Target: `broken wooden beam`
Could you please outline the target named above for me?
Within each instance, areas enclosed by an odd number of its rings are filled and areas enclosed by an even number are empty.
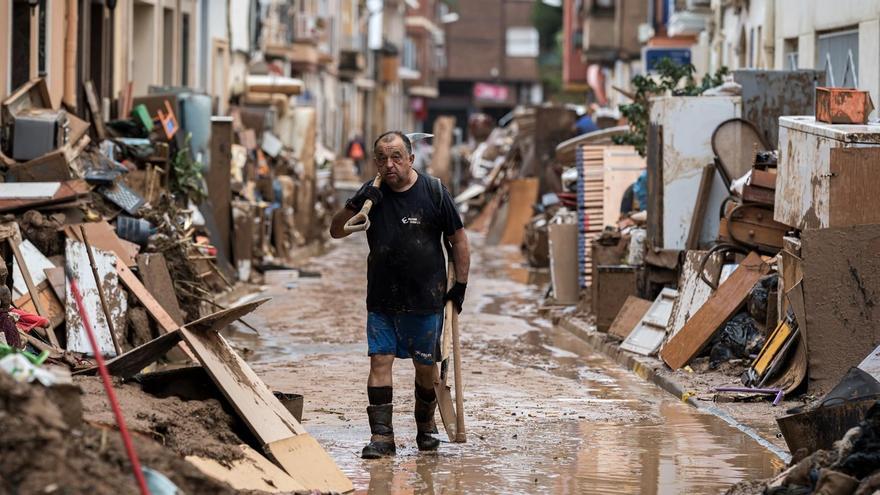
[[[181,333],[175,329],[106,362],[108,372],[112,375],[128,378],[138,373],[174,348],[182,339]],[[187,324],[185,328],[193,330],[219,332],[236,319],[251,312],[269,299],[261,299],[249,303],[216,312]],[[79,371],[73,374],[94,375],[98,370],[97,366]]]
[[[295,480],[310,490],[341,492],[353,491],[353,484],[341,471],[329,455],[280,402],[266,385],[216,330],[222,322],[227,324],[238,317],[231,312],[215,321],[207,328],[192,324],[180,329],[181,334],[210,376],[239,415],[275,462]],[[250,304],[262,303],[258,301]]]
[[[757,253],[751,252],[740,264],[730,277],[724,282],[719,287],[684,325],[678,333],[669,340],[660,352],[661,359],[674,370],[684,366],[699,353],[721,326],[730,319],[743,304],[756,283],[769,272],[770,268]]]

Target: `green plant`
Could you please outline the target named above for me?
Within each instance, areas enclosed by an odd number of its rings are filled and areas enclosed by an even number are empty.
[[[204,187],[204,180],[201,172],[202,164],[192,159],[190,155],[190,150],[191,134],[187,134],[184,144],[177,152],[174,156],[171,162],[172,171],[170,179],[170,188],[172,193],[183,195],[194,203],[199,204],[206,199],[207,195]]]
[[[658,62],[656,68],[657,76],[636,75],[632,80],[632,84],[635,90],[632,103],[621,105],[620,109],[622,116],[626,118],[630,128],[626,133],[614,137],[613,141],[617,144],[632,145],[644,157],[646,153],[650,98],[670,92],[674,96],[697,96],[709,89],[721,84],[725,75],[729,72],[726,67],[722,67],[713,74],[706,74],[702,79],[698,86],[694,78],[695,67],[691,64],[677,64],[668,58],[664,58]]]

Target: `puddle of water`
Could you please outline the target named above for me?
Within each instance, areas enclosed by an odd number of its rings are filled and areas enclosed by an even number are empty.
[[[581,340],[537,317],[535,310],[546,286],[540,275],[524,274],[518,252],[502,249],[474,264],[472,297],[476,308],[461,318],[468,358],[477,359],[482,367],[476,375],[474,361],[469,362],[470,379],[466,381],[468,444],[443,443],[437,455],[419,454],[415,447],[411,403],[407,398],[395,399],[395,428],[398,439],[398,455],[392,459],[366,462],[359,458],[360,449],[369,435],[361,382],[364,374],[345,374],[343,369],[364,353],[364,343],[326,343],[311,330],[274,329],[258,336],[242,331],[234,332],[235,344],[253,349],[250,362],[266,363],[315,359],[331,377],[318,378],[311,391],[317,404],[332,404],[332,415],[322,406],[306,412],[306,427],[330,453],[361,494],[494,494],[498,493],[627,494],[716,494],[742,479],[772,477],[783,464],[752,439],[717,418],[694,409],[590,350]],[[395,368],[395,378],[411,379],[411,371],[401,364]],[[351,394],[359,395],[341,404],[337,398]],[[320,388],[341,389],[322,395]],[[357,380],[356,386],[338,380]]]
[[[539,406],[524,401],[519,412],[524,421],[512,425],[507,421],[479,420],[470,422],[469,444],[443,444],[439,455],[420,455],[412,445],[404,445],[395,459],[365,463],[350,448],[368,437],[366,425],[353,425],[341,439],[337,429],[309,429],[320,438],[332,438],[331,452],[362,493],[377,494],[492,493],[697,494],[714,494],[743,479],[769,477],[777,472],[783,465],[750,438],[713,416],[705,414],[669,397],[663,392],[594,355],[577,354],[578,348],[564,334],[554,338],[562,353],[550,353],[546,358],[558,364],[551,373],[570,376],[569,367],[582,371],[573,373],[588,397],[548,397],[554,404]],[[637,416],[637,420],[601,421],[568,417],[586,408],[609,406],[628,409]],[[498,401],[503,405],[507,399],[500,395]]]

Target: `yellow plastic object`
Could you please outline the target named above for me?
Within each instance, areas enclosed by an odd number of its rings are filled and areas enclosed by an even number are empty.
[[[787,320],[783,320],[774,330],[768,339],[753,363],[752,368],[759,378],[763,377],[777,353],[778,353],[792,333],[792,329]]]

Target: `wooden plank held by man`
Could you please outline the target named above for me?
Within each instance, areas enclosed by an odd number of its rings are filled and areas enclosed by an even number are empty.
[[[459,401],[463,402],[463,395],[461,391],[461,367],[460,356],[457,367],[455,357],[460,355],[460,345],[458,337],[458,314],[452,301],[447,301],[444,310],[444,319],[441,337],[441,362],[435,381],[434,387],[438,402],[438,407],[443,425],[448,437],[451,442],[462,443],[466,442],[463,405],[455,406]],[[450,356],[452,357],[455,376],[456,395],[454,404],[451,392],[451,387],[447,384]],[[450,258],[447,268],[447,289],[451,290],[455,282],[454,263]]]
[[[371,434],[370,442],[362,450],[362,458],[373,459],[395,455],[396,449],[393,427],[393,402],[392,369],[396,358],[411,360],[415,373],[414,415],[417,427],[416,445],[420,451],[436,451],[440,445],[434,419],[438,405],[451,441],[464,442],[463,403],[460,354],[456,322],[464,301],[470,259],[467,237],[453,199],[439,179],[416,171],[413,167],[415,158],[411,136],[392,130],[380,136],[373,144],[373,157],[379,175],[373,181],[365,183],[333,218],[329,234],[337,240],[359,231],[366,231],[370,252],[368,259],[367,338],[370,367],[367,390],[369,404],[367,408]],[[447,364],[438,378],[437,362],[441,361],[440,340],[444,324],[455,348],[453,363],[456,374],[456,407],[445,384]],[[447,272],[446,257],[456,261]],[[444,255],[443,238],[452,246]],[[454,276],[449,285],[446,274]]]

